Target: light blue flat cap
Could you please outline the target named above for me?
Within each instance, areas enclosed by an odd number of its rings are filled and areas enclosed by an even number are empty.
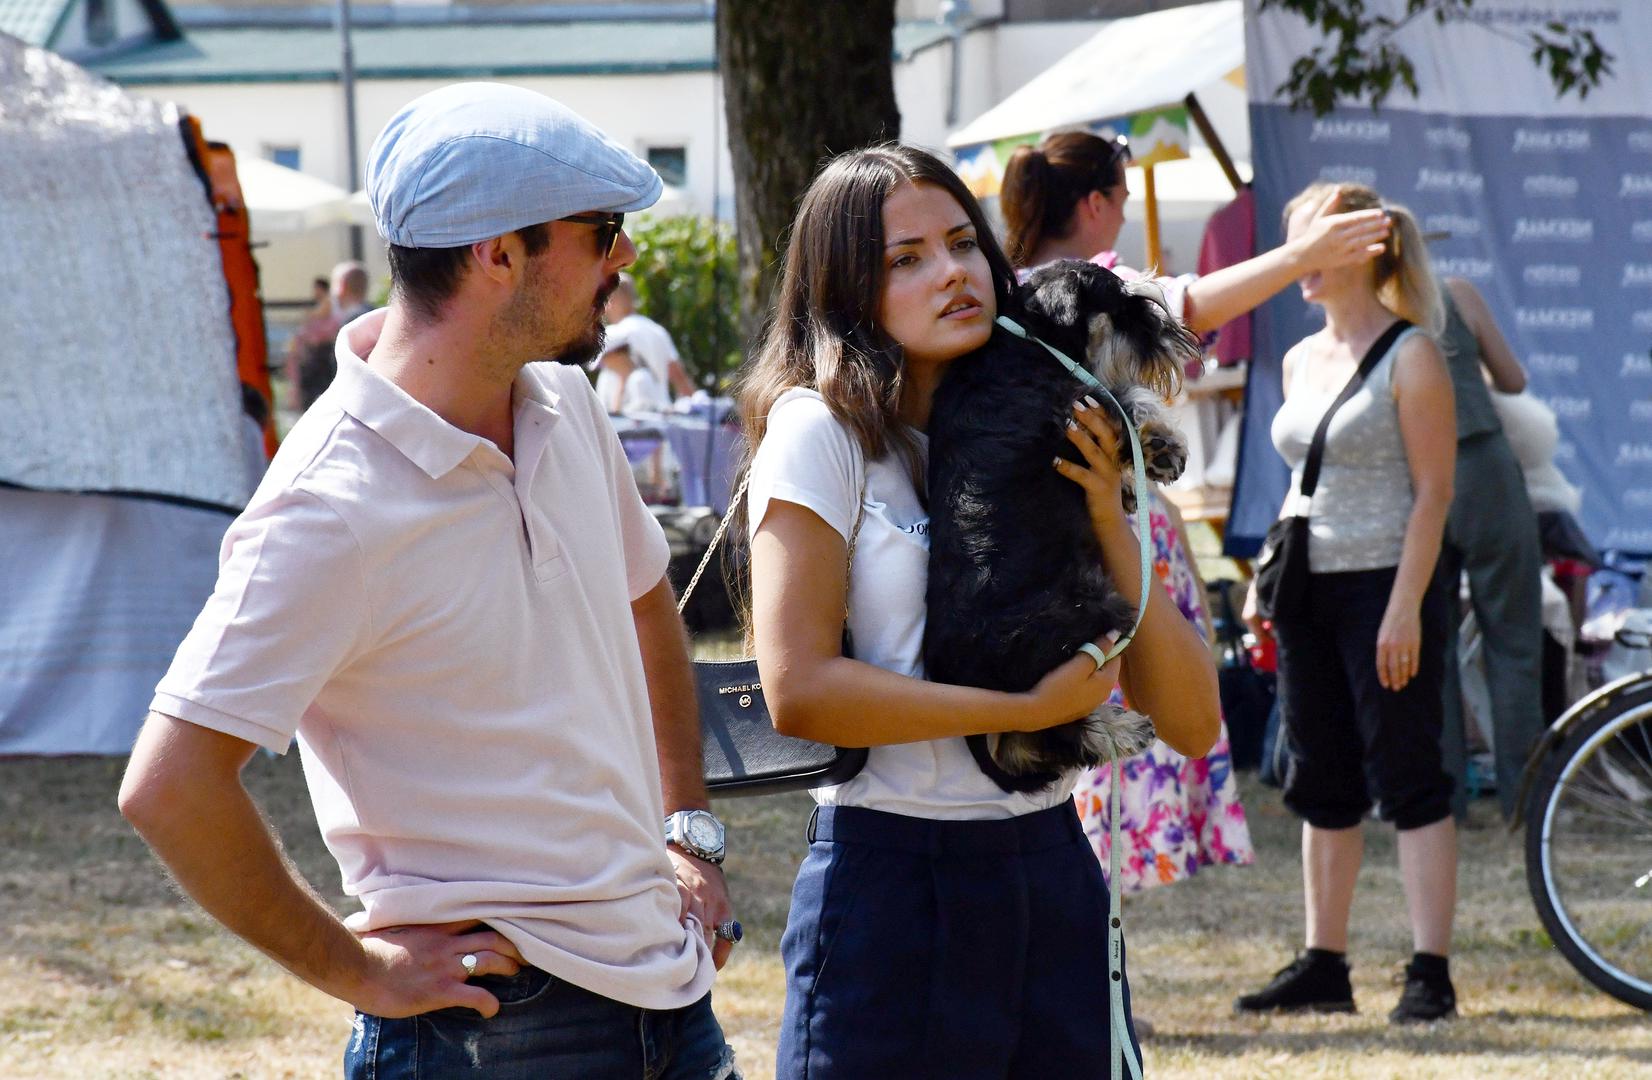
[[[474,82],[451,85],[421,96],[400,110],[377,137],[369,154],[365,183],[379,234],[392,245],[421,248],[459,247],[505,234],[513,230],[583,212],[636,212],[656,203],[664,185],[655,170],[572,111],[542,94],[503,84]]]

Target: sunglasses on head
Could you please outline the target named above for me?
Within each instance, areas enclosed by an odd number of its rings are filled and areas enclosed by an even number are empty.
[[[1128,139],[1121,135],[1115,137],[1110,144],[1112,153],[1108,165],[1108,171],[1121,164],[1126,165],[1134,162],[1133,154]]]
[[[591,212],[572,215],[559,219],[566,222],[597,226],[597,235],[598,247],[604,259],[612,258],[622,231],[625,217],[624,213]]]

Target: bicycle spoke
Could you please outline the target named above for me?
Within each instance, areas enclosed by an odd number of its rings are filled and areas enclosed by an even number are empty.
[[[1573,805],[1562,802],[1559,807],[1574,814],[1609,823],[1613,826],[1642,830],[1652,829],[1652,817],[1635,809],[1632,804],[1626,804],[1620,792],[1597,784],[1587,787],[1577,777],[1564,794]]]

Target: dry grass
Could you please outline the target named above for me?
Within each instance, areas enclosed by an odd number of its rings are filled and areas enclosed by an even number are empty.
[[[1409,951],[1390,833],[1373,827],[1356,915],[1355,982],[1362,1013],[1349,1017],[1254,1020],[1233,1017],[1230,1000],[1284,962],[1298,937],[1301,916],[1295,827],[1271,791],[1245,788],[1259,850],[1258,866],[1212,869],[1190,882],[1132,898],[1127,905],[1136,1006],[1159,1030],[1144,1050],[1152,1077],[1468,1078],[1473,1077],[1652,1078],[1652,1024],[1586,986],[1546,945],[1525,892],[1519,845],[1491,822],[1490,805],[1476,805],[1475,828],[1466,833],[1456,976],[1464,1017],[1426,1031],[1391,1032],[1383,1018],[1398,990],[1388,982]],[[122,762],[108,759],[0,760],[0,1078],[267,1078],[336,1076],[350,1017],[345,1007],[300,984],[180,900],[113,808]],[[768,1078],[782,985],[776,950],[808,809],[806,796],[726,802],[734,849],[729,873],[749,936],[718,984],[718,1009],[750,1079]],[[296,760],[257,757],[247,779],[305,875],[342,909],[337,874],[316,833]],[[1099,1018],[1105,1007],[1099,981],[1093,992]]]

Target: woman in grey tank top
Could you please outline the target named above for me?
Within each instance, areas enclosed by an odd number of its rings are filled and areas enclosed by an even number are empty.
[[[1339,208],[1384,207],[1394,225],[1384,252],[1371,265],[1311,274],[1300,280],[1302,296],[1325,310],[1326,328],[1297,344],[1285,357],[1286,400],[1272,426],[1273,440],[1294,473],[1282,515],[1309,515],[1309,580],[1304,611],[1269,625],[1257,618],[1253,588],[1245,616],[1255,633],[1278,641],[1281,720],[1290,758],[1285,781],[1285,804],[1304,820],[1306,950],[1260,991],[1237,999],[1239,1012],[1353,1010],[1346,954],[1349,916],[1363,849],[1361,822],[1370,810],[1394,825],[1415,948],[1391,1022],[1429,1021],[1455,1015],[1455,996],[1448,971],[1457,859],[1450,779],[1442,768],[1440,742],[1448,603],[1434,575],[1452,492],[1456,440],[1451,379],[1435,340],[1441,321],[1438,293],[1415,218],[1362,186],[1340,185]],[[1408,321],[1329,425],[1318,484],[1308,508],[1299,507],[1303,467],[1316,427],[1360,366],[1362,358],[1399,320]],[[1302,230],[1330,186],[1316,183],[1285,207],[1289,234]]]

